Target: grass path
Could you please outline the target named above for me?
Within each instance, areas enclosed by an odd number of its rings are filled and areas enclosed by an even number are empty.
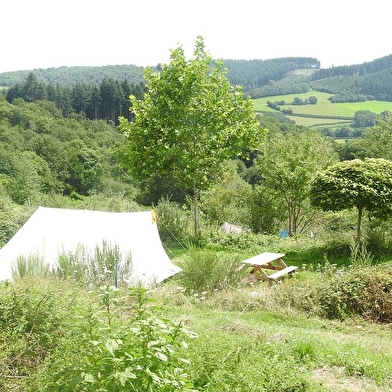
[[[367,391],[371,392],[392,390],[392,329],[388,326],[350,320],[342,322],[313,318],[288,309],[280,309],[268,295],[268,290],[262,289],[260,293],[263,298],[258,298],[256,288],[249,288],[237,293],[230,292],[217,294],[205,298],[196,296],[193,304],[191,300],[178,306],[165,308],[165,315],[183,320],[190,329],[197,333],[199,337],[190,344],[193,358],[192,363],[199,361],[198,357],[203,356],[206,362],[219,362],[226,370],[220,370],[223,378],[227,371],[247,377],[249,390],[254,390],[249,385],[257,385],[255,374],[259,374],[261,380],[266,371],[275,372],[275,377],[279,378],[302,381],[307,385],[306,391],[318,392],[335,391]],[[206,391],[217,391],[223,386],[211,385]],[[214,382],[219,379],[219,370],[214,369]],[[230,309],[237,306],[243,309],[238,311]]]

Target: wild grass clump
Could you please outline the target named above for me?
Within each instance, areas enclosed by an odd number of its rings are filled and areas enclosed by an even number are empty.
[[[12,271],[12,275],[13,279],[17,279],[29,277],[46,278],[51,276],[82,283],[91,286],[98,287],[105,284],[111,284],[116,286],[125,284],[124,281],[130,277],[132,273],[132,259],[131,254],[123,254],[117,245],[110,245],[104,240],[101,245],[96,245],[92,251],[88,251],[83,245],[78,245],[73,252],[63,252],[58,255],[57,264],[50,266],[39,254],[19,257]]]
[[[50,266],[44,262],[43,258],[38,254],[32,254],[25,256],[17,256],[16,264],[11,267],[11,273],[13,279],[30,277],[38,277],[45,278],[49,276],[50,272]]]
[[[174,279],[189,293],[199,293],[204,291],[219,290],[227,288],[237,287],[244,274],[240,270],[241,261],[237,257],[214,251],[199,249],[194,247],[189,249],[186,255],[182,257],[181,265],[182,271]]]
[[[110,245],[104,240],[101,245],[96,245],[94,249],[89,252],[83,246],[79,246],[75,252],[65,253],[60,254],[59,259],[59,267],[55,272],[58,276],[98,287],[102,285],[109,284],[116,286],[120,284],[124,284],[124,280],[128,279],[132,273],[132,259],[131,254],[123,255],[118,246],[119,245]]]
[[[371,266],[374,262],[374,257],[372,253],[368,250],[368,248],[365,243],[360,243],[362,244],[355,244],[351,245],[350,249],[351,249],[350,261],[352,266],[357,267]]]

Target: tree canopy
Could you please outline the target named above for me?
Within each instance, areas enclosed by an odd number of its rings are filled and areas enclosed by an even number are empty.
[[[319,173],[311,184],[310,199],[312,204],[326,211],[338,211],[351,208],[356,208],[358,212],[357,227],[357,235],[356,242],[358,246],[361,241],[361,223],[364,209],[374,216],[379,217],[384,219],[392,214],[392,162],[388,160],[380,158],[367,158],[363,160],[356,159],[351,161],[346,161],[340,162]]]
[[[182,46],[171,51],[171,64],[161,66],[161,72],[155,72],[150,67],[146,69],[147,90],[143,100],[138,100],[135,96],[131,96],[131,110],[136,118],[131,124],[126,118],[121,118],[120,127],[127,137],[128,144],[122,154],[123,160],[135,178],[141,179],[154,175],[163,175],[170,173],[176,184],[193,198],[195,209],[195,232],[197,236],[197,202],[200,190],[208,189],[217,173],[221,170],[221,163],[230,158],[243,154],[245,150],[250,150],[260,145],[264,135],[255,116],[251,99],[244,100],[241,86],[233,87],[226,77],[226,72],[221,61],[212,62],[212,58],[206,51],[202,37],[198,37],[192,58],[187,60]]]
[[[280,132],[276,133],[265,143],[262,153],[256,161],[255,165],[262,179],[262,187],[267,188],[274,194],[274,199],[282,203],[285,207],[285,211],[282,211],[282,221],[286,226],[291,235],[303,231],[309,226],[313,213],[309,207],[309,185],[318,170],[322,170],[337,161],[338,157],[329,140],[316,131],[301,131],[299,127],[293,127],[292,131],[285,133]]]

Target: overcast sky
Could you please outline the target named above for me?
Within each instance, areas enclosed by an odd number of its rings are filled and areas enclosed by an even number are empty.
[[[206,48],[213,58],[234,59],[267,59],[294,56],[314,57],[321,61],[321,67],[358,64],[392,54],[390,13],[387,1],[330,0],[326,1],[302,0],[248,0],[234,1],[212,0],[19,0],[3,0],[0,9],[1,45],[0,72],[67,66],[97,66],[121,64],[131,64],[143,66],[169,62],[169,50],[182,45],[190,57],[198,34],[204,37]]]

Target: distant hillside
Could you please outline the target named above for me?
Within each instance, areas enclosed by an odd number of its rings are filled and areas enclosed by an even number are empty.
[[[132,84],[138,84],[144,81],[144,68],[136,65],[110,65],[98,67],[88,66],[64,67],[43,69],[27,70],[11,72],[0,73],[0,86],[12,86],[18,83],[24,82],[32,71],[39,80],[49,84],[55,85],[57,84],[70,86],[74,86],[78,83],[97,86],[105,79],[111,79],[121,81],[126,80]]]
[[[264,97],[309,92],[310,90],[331,93],[331,102],[361,102],[374,99],[392,101],[392,55],[391,55],[369,62],[357,65],[333,67],[328,69],[313,69],[313,73],[305,72],[300,73],[297,71],[289,72],[281,78],[272,79],[266,84],[260,87],[247,91],[253,99]]]
[[[144,68],[133,65],[110,65],[101,67],[65,67],[30,70],[0,73],[0,86],[12,86],[18,83],[24,82],[32,71],[39,81],[49,84],[56,84],[72,86],[76,84],[99,85],[103,79],[111,79],[119,81],[127,80],[130,84],[138,84],[143,81]],[[242,85],[246,91],[255,88],[260,87],[268,83],[271,79],[278,80],[285,77],[288,73],[300,69],[314,69],[319,68],[320,63],[317,59],[300,57],[296,58],[287,58],[267,60],[225,60],[224,64],[228,71],[228,78],[233,85]]]
[[[249,95],[254,99],[280,95],[305,93],[311,91],[328,92],[331,96],[331,102],[361,102],[374,99],[388,101],[392,101],[392,54],[371,62],[355,65],[334,67],[326,69],[320,69],[320,63],[316,58],[298,57],[292,57],[264,60],[224,60],[224,66],[228,69],[227,76],[233,85],[241,85],[245,95]],[[24,82],[32,71],[38,80],[51,85],[75,86],[77,84],[83,84],[93,86],[99,86],[105,78],[117,81],[124,81],[136,85],[144,82],[143,76],[145,68],[132,65],[111,65],[103,67],[65,67],[0,73],[0,86],[6,86],[10,87]]]

